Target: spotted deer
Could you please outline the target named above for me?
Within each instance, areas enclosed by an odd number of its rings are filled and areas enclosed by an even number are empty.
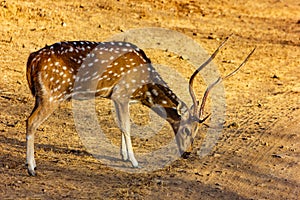
[[[27,64],[27,70],[26,74],[29,87],[35,99],[35,105],[31,113],[26,122],[26,134],[27,151],[26,162],[29,175],[36,176],[35,172],[36,164],[34,156],[34,135],[36,130],[40,125],[44,121],[50,116],[60,103],[71,98],[78,99],[86,99],[96,97],[110,98],[113,102],[116,110],[118,124],[121,131],[121,148],[120,152],[123,160],[129,160],[133,167],[139,167],[138,163],[134,155],[130,135],[129,102],[133,101],[138,102],[148,107],[161,116],[164,111],[166,116],[164,116],[173,129],[179,152],[181,156],[192,143],[197,132],[198,124],[203,122],[208,117],[203,117],[203,112],[206,99],[209,92],[214,86],[240,69],[247,61],[254,51],[251,52],[238,68],[224,78],[219,78],[206,89],[200,105],[196,98],[193,89],[193,81],[196,76],[217,54],[228,38],[216,49],[216,50],[209,59],[196,70],[192,75],[189,81],[189,91],[194,104],[190,108],[176,96],[153,67],[150,60],[145,54],[143,50],[132,44],[127,42],[94,42],[82,41],[62,42],[47,46],[35,52],[30,54]]]

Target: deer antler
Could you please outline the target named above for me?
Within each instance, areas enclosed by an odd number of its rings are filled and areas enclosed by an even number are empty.
[[[254,52],[256,48],[256,46],[248,55],[242,63],[233,71],[224,77],[220,77],[214,82],[208,86],[203,96],[201,105],[199,111],[199,121],[200,123],[204,122],[207,118],[208,116],[203,119],[201,119],[203,115],[205,105],[207,97],[209,93],[213,88],[215,86],[224,80],[235,74],[235,73],[239,71],[242,66],[244,66]]]
[[[212,61],[215,57],[219,51],[224,45],[227,40],[228,40],[231,35],[225,38],[225,39],[215,51],[199,68],[195,70],[195,71],[192,75],[189,81],[189,92],[191,96],[193,103],[193,116],[196,117],[197,121],[200,121],[200,118],[199,120],[200,114],[198,117],[197,115],[199,108],[199,101],[198,103],[193,89],[193,83],[194,79],[198,73]],[[203,105],[203,100],[202,103]]]

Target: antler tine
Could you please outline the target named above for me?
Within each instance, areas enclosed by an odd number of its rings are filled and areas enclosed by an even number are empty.
[[[242,66],[244,66],[249,59],[256,49],[256,45],[253,49],[244,60],[240,65],[240,66],[233,71],[223,78],[223,80],[224,80],[230,77],[231,76],[232,76],[237,72],[239,71]]]
[[[199,112],[199,122],[201,123],[207,119],[207,117],[206,117],[203,119],[201,119],[203,115],[205,105],[206,101],[208,95],[211,90],[215,86],[224,80],[233,75],[240,70],[242,66],[244,66],[249,59],[252,55],[256,49],[256,46],[248,55],[244,60],[239,66],[238,68],[237,68],[233,71],[224,77],[220,77],[214,82],[208,86],[203,96]]]
[[[199,121],[200,123],[204,122],[207,118],[206,116],[203,120],[202,118],[203,114],[206,101],[207,98],[209,93],[213,87],[222,81],[222,79],[220,76],[217,80],[208,86],[203,96],[201,104],[199,111]]]
[[[225,43],[229,38],[232,34],[231,35],[226,37],[225,39],[215,51],[199,68],[195,70],[195,71],[192,75],[189,81],[189,92],[191,96],[193,103],[193,115],[196,116],[198,109],[199,103],[197,101],[193,88],[193,83],[194,79],[199,72],[213,60],[219,51],[224,45]]]

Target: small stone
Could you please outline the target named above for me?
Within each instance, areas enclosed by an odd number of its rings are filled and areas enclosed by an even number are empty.
[[[213,157],[218,158],[222,157],[221,156],[220,154],[216,153],[213,155]]]
[[[185,60],[189,60],[189,57],[187,55],[183,55],[179,57],[181,58],[179,59]]]
[[[279,79],[279,77],[275,74],[271,77],[274,79]]]
[[[209,34],[208,39],[214,39],[214,38],[211,34],[210,36]]]
[[[272,154],[272,157],[277,158],[282,158],[282,156],[278,154]]]

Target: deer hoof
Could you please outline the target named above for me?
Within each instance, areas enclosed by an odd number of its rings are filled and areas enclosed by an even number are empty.
[[[138,165],[137,166],[133,166],[133,168],[137,169],[141,169],[142,167]]]
[[[35,176],[38,174],[35,172],[36,168],[32,169],[28,168],[27,171],[30,176]]]

